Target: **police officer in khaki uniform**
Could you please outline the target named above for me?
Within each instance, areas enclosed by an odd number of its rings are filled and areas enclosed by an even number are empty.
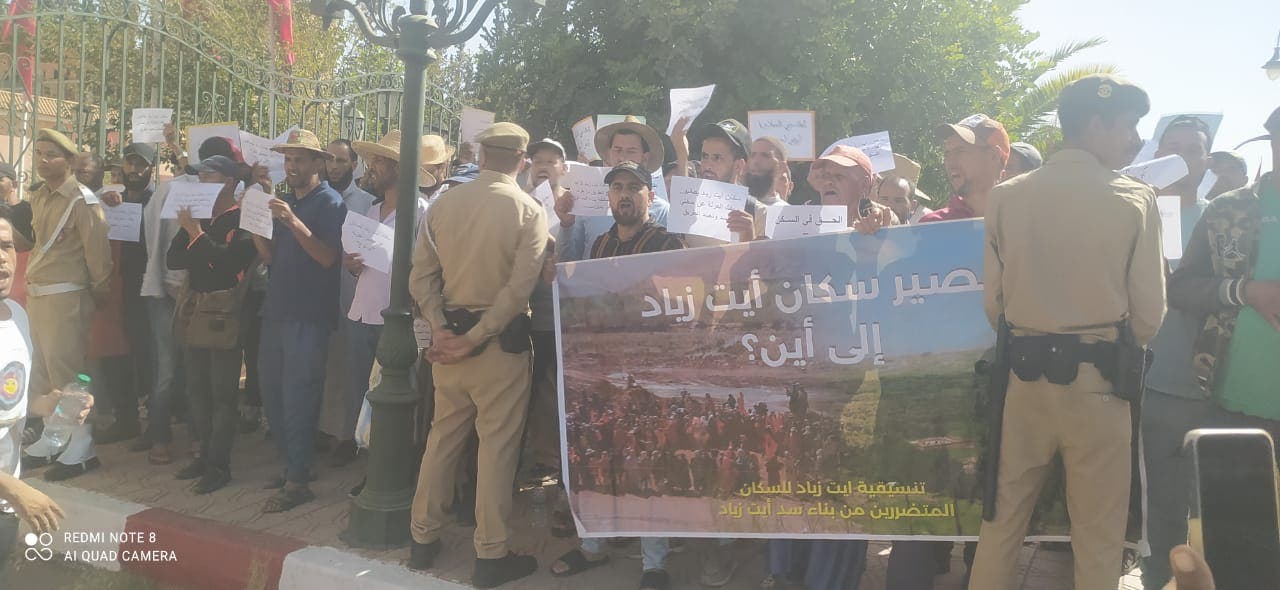
[[[31,391],[41,394],[75,381],[78,374],[86,372],[88,332],[96,301],[105,301],[113,265],[108,240],[108,225],[96,196],[77,181],[71,167],[78,149],[71,140],[57,131],[46,129],[39,132],[34,148],[36,171],[45,183],[31,195],[35,243],[24,245],[31,251],[26,274],[27,308],[31,323],[34,351]],[[92,446],[88,424],[76,428],[54,466],[44,476],[51,481],[67,479],[100,466]],[[59,449],[43,438],[27,448],[29,466],[46,464]]]
[[[1003,317],[1009,327],[1009,382],[1005,400],[994,519],[983,522],[970,587],[983,590],[1012,590],[1018,557],[1031,514],[1055,453],[1063,454],[1077,590],[1113,590],[1118,584],[1130,494],[1131,452],[1130,399],[1136,399],[1129,376],[1142,374],[1141,347],[1153,338],[1165,312],[1164,273],[1159,217],[1153,188],[1114,171],[1129,163],[1142,145],[1135,126],[1150,108],[1145,91],[1117,77],[1097,75],[1081,79],[1063,90],[1058,103],[1064,146],[1042,168],[1004,183],[992,191],[985,218],[985,309],[994,326]]]
[[[498,123],[481,132],[475,140],[481,145],[479,177],[444,193],[433,205],[415,248],[409,286],[424,318],[431,324],[433,339],[427,358],[433,363],[435,413],[422,462],[412,513],[413,544],[410,567],[430,569],[442,545],[440,538],[452,500],[457,463],[473,426],[479,435],[475,546],[477,557],[472,584],[485,589],[525,576],[537,570],[536,559],[509,552],[507,519],[512,507],[512,487],[531,390],[531,368],[528,301],[541,272],[547,240],[547,221],[541,204],[523,192],[515,179],[522,166],[530,135],[512,123]]]

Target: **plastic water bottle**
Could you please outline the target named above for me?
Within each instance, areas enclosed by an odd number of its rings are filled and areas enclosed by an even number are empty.
[[[89,396],[91,381],[90,376],[79,374],[76,381],[67,385],[61,390],[63,394],[53,414],[45,419],[44,437],[50,441],[55,447],[60,449],[67,443],[74,428],[80,425],[79,416],[85,407]]]
[[[530,506],[530,516],[531,526],[535,529],[543,529],[548,526],[547,507],[547,494],[544,486],[538,485],[531,490],[530,497],[531,501]]]

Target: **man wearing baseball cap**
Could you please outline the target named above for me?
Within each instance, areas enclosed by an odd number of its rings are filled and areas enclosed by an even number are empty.
[[[992,189],[1001,181],[1010,152],[1010,141],[1003,125],[983,114],[975,114],[953,125],[943,125],[938,128],[938,136],[944,143],[944,166],[953,189],[953,195],[946,206],[922,218],[922,222],[983,217],[987,199]]]
[[[644,165],[647,170],[659,170],[662,166],[665,153],[663,141],[657,131],[629,115],[623,121],[601,127],[595,135],[595,145],[601,152],[605,166],[614,167],[626,161],[633,161]],[[612,226],[613,221],[607,216],[590,217],[580,220],[570,213],[573,206],[573,195],[567,191],[558,197],[555,209],[559,219],[557,249],[557,261],[564,262],[581,260],[589,256],[591,245]],[[665,227],[670,204],[655,194],[651,200],[650,216],[654,223]]]
[[[984,305],[990,324],[1006,334],[1009,371],[1003,404],[994,404],[1002,429],[1002,444],[989,448],[988,464],[996,467],[994,489],[987,489],[985,512],[969,587],[987,590],[1011,590],[1015,584],[1017,561],[1037,498],[1056,454],[1062,454],[1071,520],[1075,589],[1092,590],[1117,586],[1130,504],[1132,403],[1141,398],[1141,382],[1121,377],[1144,371],[1145,346],[1154,337],[1165,312],[1165,263],[1161,248],[1161,223],[1153,188],[1115,171],[1131,162],[1141,146],[1136,124],[1151,108],[1145,91],[1111,75],[1090,75],[1067,86],[1060,94],[1058,114],[1064,145],[1042,168],[996,186],[981,213],[985,213]],[[997,154],[969,153],[974,169],[994,170]]]
[[[77,181],[72,171],[72,163],[78,150],[76,144],[60,132],[43,128],[37,135],[33,155],[36,171],[45,183],[31,195],[35,238],[26,273],[28,305],[35,359],[30,391],[41,395],[77,380],[77,376],[87,371],[87,350],[89,326],[94,309],[108,299],[113,265],[105,217],[97,197]],[[47,465],[58,453],[56,464],[44,476],[51,481],[63,480],[100,467],[93,445],[89,424],[76,426],[68,443],[57,449],[45,437],[28,447],[24,464]]]
[[[284,512],[315,498],[308,484],[311,479],[315,437],[324,390],[325,368],[329,339],[338,322],[342,247],[341,230],[347,211],[340,194],[321,178],[327,159],[332,158],[313,132],[299,128],[288,134],[285,143],[275,145],[271,150],[284,154],[286,181],[291,191],[282,198],[273,198],[267,203],[275,223],[272,240],[253,235],[261,260],[270,266],[271,276],[263,306],[259,356],[260,380],[264,407],[277,449],[286,465],[282,477],[270,482],[267,487],[280,490],[263,506],[263,512]]]
[[[431,207],[414,250],[410,290],[423,318],[431,325],[432,342],[427,350],[435,386],[435,412],[422,461],[411,514],[412,543],[409,567],[422,570],[432,569],[443,546],[442,533],[449,520],[458,463],[467,439],[475,429],[479,435],[474,544],[477,557],[471,584],[487,589],[531,574],[538,568],[535,557],[510,552],[507,520],[512,509],[512,490],[531,391],[529,298],[542,272],[548,238],[545,208],[522,191],[515,179],[523,166],[530,135],[518,125],[504,122],[495,124],[479,133],[481,171],[475,180],[447,190]]]
[[[615,223],[609,231],[598,238],[591,249],[591,259],[598,259],[682,249],[686,246],[681,238],[649,220],[648,201],[652,196],[652,173],[640,163],[626,161],[615,167],[606,175],[605,182],[609,189],[608,194]],[[669,552],[669,539],[662,537],[645,537],[641,539],[642,573],[639,587],[643,590],[665,590],[670,587],[670,578],[666,569],[666,559]],[[610,560],[605,548],[605,538],[584,538],[579,546],[560,556],[551,568],[552,576],[567,577],[604,565]]]
[[[150,298],[142,295],[141,286],[152,255],[163,257],[169,241],[155,245],[143,240],[119,242],[119,273],[123,288],[123,327],[130,346],[131,367],[120,371],[129,377],[121,383],[101,383],[111,396],[103,400],[114,408],[114,423],[97,433],[98,442],[106,444],[132,439],[141,433],[138,412],[138,389],[151,383],[148,397],[150,424],[148,436],[153,443],[151,461],[155,464],[166,464],[172,461],[167,444],[172,440],[169,411],[174,393],[171,383],[161,383],[157,377],[160,356],[172,354],[171,350],[162,350],[160,346],[176,346],[172,340],[172,308],[158,318],[151,313]],[[144,210],[141,235],[149,236],[149,224],[172,226],[176,235],[177,220],[159,220],[145,214],[154,192],[152,176],[156,153],[152,144],[132,143],[123,148],[122,174],[123,194],[102,194],[104,206],[113,207],[122,202],[141,204]],[[152,322],[160,322],[165,335],[159,336]],[[104,376],[111,376],[113,372],[103,371]]]
[[[1010,143],[1010,155],[1004,173],[1004,179],[1008,179],[1040,168],[1043,164],[1043,157],[1037,148],[1029,143],[1021,142]]]
[[[1248,171],[1248,165],[1244,158],[1236,151],[1217,151],[1210,154],[1210,170],[1217,176],[1218,180],[1205,197],[1209,201],[1222,194],[1244,187],[1249,184]]]
[[[699,178],[745,186],[744,179],[752,144],[749,132],[745,125],[734,119],[725,119],[713,124],[706,124],[697,130],[699,162]],[[757,222],[756,215],[759,205],[755,197],[749,196],[743,211],[731,212],[726,223],[738,241],[749,241],[755,237],[757,224],[762,226],[763,221]],[[690,157],[689,142],[686,133],[689,120],[682,118],[676,125],[671,138],[677,154],[676,170],[687,170]],[[695,247],[718,244],[719,241],[698,236],[686,236],[690,246]]]
[[[1194,230],[1179,265],[1168,281],[1169,304],[1203,320],[1194,325],[1195,342],[1183,363],[1189,363],[1201,396],[1185,405],[1196,410],[1196,423],[1186,423],[1180,428],[1262,428],[1275,435],[1280,432],[1280,404],[1275,395],[1275,358],[1280,346],[1280,264],[1275,246],[1280,235],[1280,110],[1275,108],[1264,125],[1268,134],[1255,139],[1270,142],[1273,169],[1251,185],[1223,194],[1210,202]],[[1171,525],[1179,514],[1185,516],[1187,498],[1185,494],[1156,514],[1153,504],[1151,516]],[[1178,528],[1164,531],[1163,538],[1177,539]],[[1226,585],[1220,576],[1219,588],[1244,587],[1251,584]],[[1170,574],[1167,565],[1159,570],[1161,580]],[[1188,476],[1179,477],[1184,490],[1190,484]],[[1181,532],[1185,538],[1186,518],[1181,519]],[[1147,579],[1147,565],[1143,563],[1144,583]],[[1152,452],[1144,441],[1144,453]]]
[[[810,168],[808,182],[819,194],[821,206],[843,206],[847,208],[847,224],[863,233],[874,233],[883,227],[902,223],[890,208],[874,202],[871,197],[874,186],[873,166],[869,157],[859,149],[848,145],[837,145],[815,161]]]
[[[556,347],[553,298],[550,280],[538,280],[530,299],[533,348],[533,387],[521,464],[529,475],[543,475],[547,473],[559,473],[560,442],[559,413],[556,380]],[[560,180],[568,171],[565,148],[558,141],[548,138],[529,144],[527,155],[529,159],[528,184],[526,191],[537,198],[538,189],[545,183],[553,201],[565,192]],[[552,532],[572,536],[573,526],[571,518],[567,511],[555,510],[553,514]],[[550,251],[546,257],[547,276],[554,276],[554,240],[547,245]]]

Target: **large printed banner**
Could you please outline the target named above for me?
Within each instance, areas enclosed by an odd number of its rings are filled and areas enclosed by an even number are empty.
[[[975,375],[975,364],[994,344],[994,335],[982,311],[981,220],[893,228],[871,237],[850,232],[561,264],[556,284],[566,487],[583,536],[674,536],[976,539],[981,520],[983,420],[987,378]],[[1066,516],[1060,502],[1046,502],[1033,519],[1031,536],[1052,539],[1066,534]]]

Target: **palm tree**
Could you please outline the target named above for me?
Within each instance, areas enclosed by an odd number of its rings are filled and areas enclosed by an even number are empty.
[[[1068,43],[1049,53],[1038,52],[1032,53],[1028,79],[1035,80],[1034,85],[1025,92],[1014,98],[1010,107],[1001,110],[1000,119],[1012,136],[1018,140],[1030,143],[1046,154],[1060,142],[1060,133],[1056,119],[1057,98],[1063,88],[1084,77],[1095,74],[1115,74],[1119,69],[1113,64],[1089,64],[1058,70],[1060,65],[1082,51],[1101,46],[1106,41],[1098,36],[1086,40]]]

